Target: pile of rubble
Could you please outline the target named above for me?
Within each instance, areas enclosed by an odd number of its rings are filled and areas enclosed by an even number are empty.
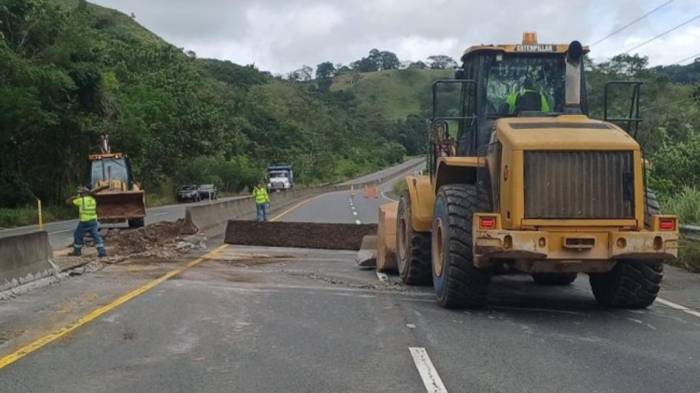
[[[174,259],[193,250],[207,248],[206,242],[207,238],[201,235],[183,235],[184,221],[180,220],[174,222],[157,222],[135,230],[127,230],[119,228],[109,228],[103,229],[103,236],[109,257],[99,259],[100,263],[112,264],[119,263],[131,257],[151,257],[165,260]],[[88,247],[86,256],[92,258],[91,247]]]

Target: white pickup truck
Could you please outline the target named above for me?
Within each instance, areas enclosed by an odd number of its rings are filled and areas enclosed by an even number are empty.
[[[267,187],[269,191],[284,191],[289,190],[293,188],[293,172],[290,165],[273,165],[268,167],[267,171],[268,175],[268,182]]]

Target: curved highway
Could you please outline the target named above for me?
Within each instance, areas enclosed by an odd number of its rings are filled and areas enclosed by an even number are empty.
[[[598,307],[583,275],[571,287],[538,287],[526,275],[496,278],[488,309],[476,311],[449,311],[436,306],[430,287],[405,287],[394,277],[356,268],[352,252],[231,246],[220,246],[220,239],[213,239],[201,258],[131,260],[0,303],[0,385],[3,392],[391,392],[630,392],[700,392],[700,277],[669,267],[660,300],[647,310],[615,310]],[[311,199],[278,219],[289,221],[342,222],[373,222],[381,199],[367,198],[363,193],[335,192]],[[73,328],[67,336],[56,339],[55,333]]]

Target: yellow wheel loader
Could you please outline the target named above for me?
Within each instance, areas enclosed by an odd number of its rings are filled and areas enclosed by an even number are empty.
[[[143,227],[146,214],[145,193],[133,179],[130,161],[127,155],[123,153],[112,153],[107,135],[101,138],[101,154],[89,155],[90,165],[90,180],[91,188],[98,190],[94,195],[96,199],[98,218],[101,223],[120,223],[127,222],[130,228],[136,228]]]
[[[383,247],[396,250],[399,275],[406,284],[433,284],[438,303],[446,308],[479,307],[486,305],[492,275],[517,271],[531,274],[536,283],[546,285],[568,285],[581,273],[588,273],[594,297],[605,307],[645,308],[655,301],[663,275],[662,261],[678,255],[678,218],[660,214],[654,197],[645,187],[645,168],[642,151],[633,136],[638,128],[640,82],[611,81],[605,88],[605,113],[603,121],[589,118],[583,60],[588,50],[576,41],[569,44],[539,44],[534,33],[525,33],[522,44],[474,46],[466,50],[454,79],[438,81],[433,84],[433,107],[427,175],[406,177],[407,189],[397,206],[395,222],[380,226],[396,225],[396,244]],[[628,92],[631,102],[624,117],[609,117],[609,95],[617,89]],[[452,98],[456,105],[444,105],[447,98]]]

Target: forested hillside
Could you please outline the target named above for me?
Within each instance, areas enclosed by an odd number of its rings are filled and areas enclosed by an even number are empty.
[[[214,182],[227,191],[237,191],[259,178],[269,162],[291,162],[301,182],[329,181],[367,171],[402,160],[407,153],[415,154],[417,144],[397,134],[400,124],[386,115],[364,113],[352,92],[329,92],[314,85],[281,80],[254,68],[215,60],[204,60],[171,45],[141,27],[129,16],[82,1],[54,0],[1,0],[0,5],[0,176],[0,206],[9,207],[33,204],[36,197],[50,203],[59,203],[75,186],[86,181],[87,155],[96,150],[99,134],[111,135],[113,149],[128,153],[134,162],[137,177],[152,193],[171,193],[175,184],[187,181]]]
[[[326,62],[318,65],[315,74],[306,66],[289,74],[286,79],[250,67],[217,60],[195,58],[195,54],[170,45],[126,15],[79,0],[0,0],[0,207],[17,207],[32,204],[37,197],[49,203],[59,203],[75,186],[86,181],[87,154],[96,150],[99,135],[109,133],[115,150],[127,152],[134,160],[137,177],[154,196],[171,194],[174,187],[181,182],[213,182],[226,191],[239,191],[260,177],[269,162],[292,162],[301,182],[325,182],[347,177],[401,160],[405,155],[425,152],[425,116],[429,103],[431,81],[452,76],[453,59],[442,55],[430,56],[427,64],[419,61],[403,67],[394,53],[372,49],[367,56],[347,66]],[[637,79],[644,82],[641,106],[643,119],[638,137],[653,168],[649,173],[651,186],[660,193],[667,209],[681,213],[686,221],[700,222],[700,196],[696,188],[700,183],[700,61],[686,66],[649,67],[644,57],[622,55],[602,64],[588,63],[588,98],[592,117],[602,117],[603,83],[616,79]],[[623,99],[613,105],[621,111],[628,103]]]

